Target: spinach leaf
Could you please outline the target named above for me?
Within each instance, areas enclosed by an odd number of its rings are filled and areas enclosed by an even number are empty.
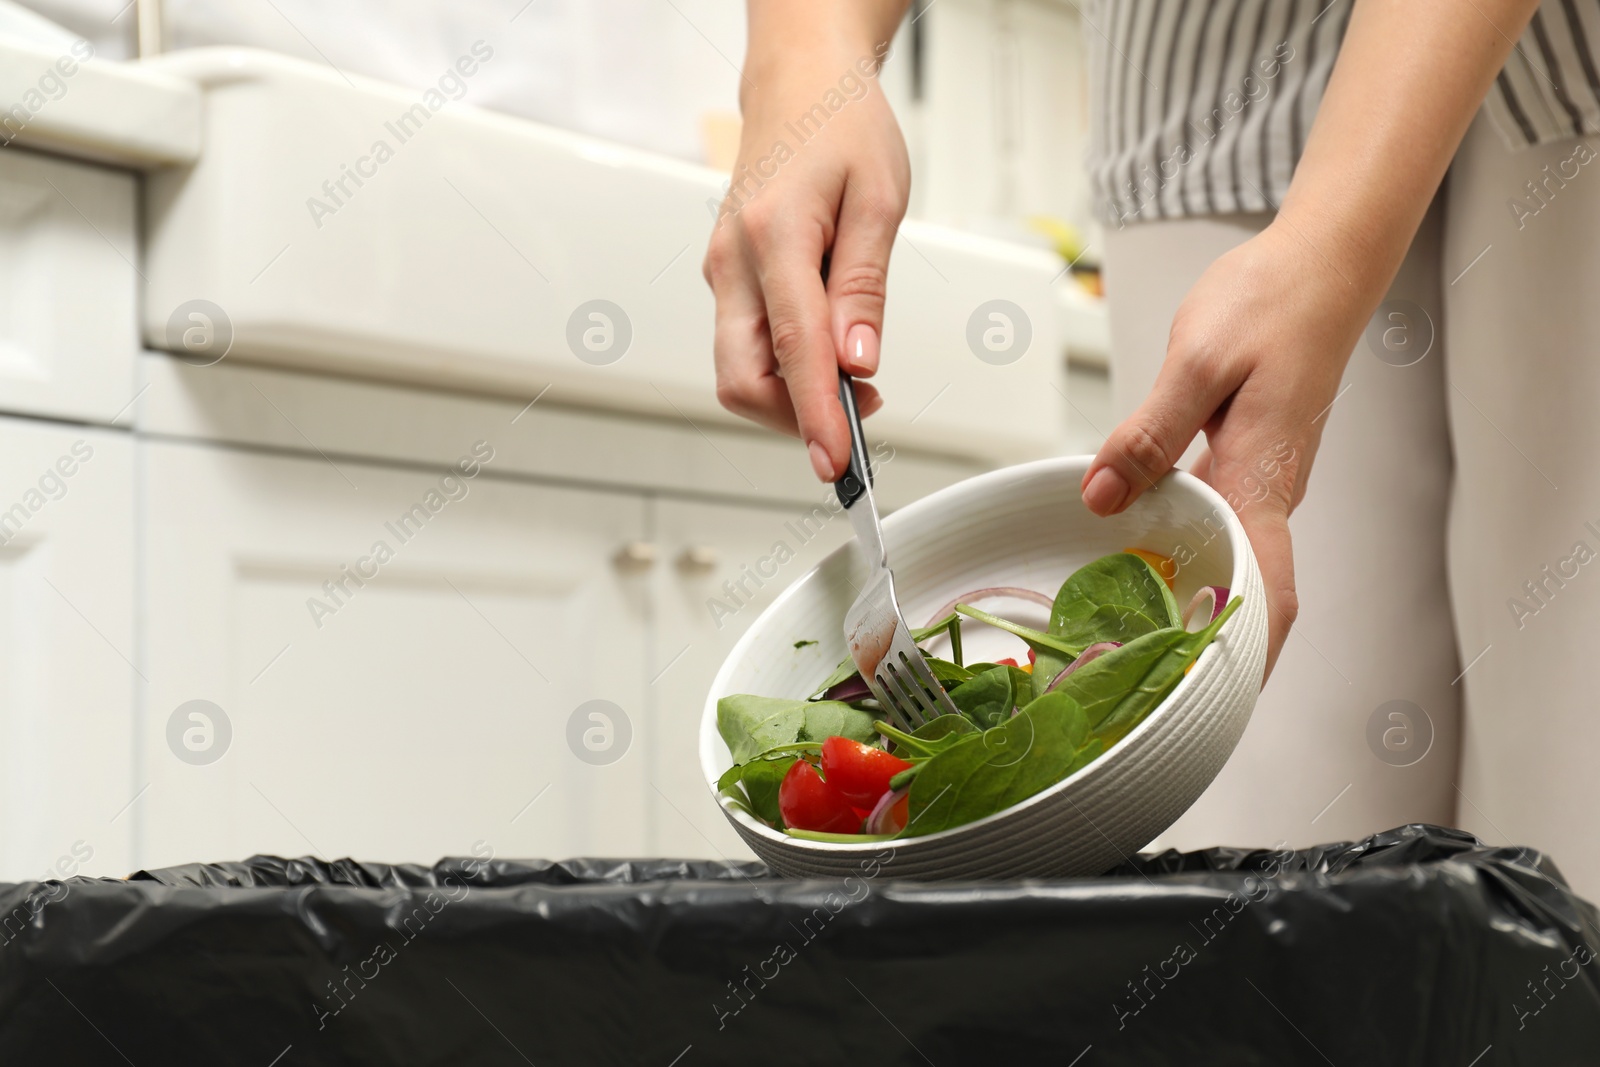
[[[720,778],[717,784],[720,791],[726,792],[738,799],[739,795],[733,791],[735,785],[742,784],[748,802],[747,809],[758,818],[776,828],[782,828],[783,824],[778,802],[779,791],[783,778],[796,761],[795,757],[766,760],[754,760],[746,764],[733,767]]]
[[[1012,668],[1001,665],[988,670],[949,690],[950,699],[961,712],[983,729],[998,725],[1010,716],[1017,703],[1017,693],[1014,687]]]
[[[1027,689],[1019,689],[1018,693],[1030,690],[1033,696],[1042,696],[1049,684],[1088,645],[1075,644],[1064,638],[1032,629],[966,605],[958,605],[957,612],[1007,631],[1023,639],[1035,654],[1035,663]]]
[[[973,673],[961,664],[923,653],[935,678],[947,689],[954,683],[959,684],[973,677]],[[822,683],[811,696],[821,696],[839,683],[859,676],[854,659],[845,659]],[[925,639],[926,630],[917,630],[911,635],[918,641]],[[960,645],[957,645],[957,657],[960,657]]]
[[[840,736],[862,742],[870,741],[876,736],[872,726],[873,716],[846,703],[835,701],[804,702],[803,711],[804,720],[797,740],[819,743],[832,736]]]
[[[1107,641],[1127,643],[1145,634],[1180,624],[1175,598],[1157,571],[1143,558],[1127,553],[1107,555],[1075,571],[1062,585],[1053,603],[1048,632],[1080,647]]]
[[[1165,699],[1181,680],[1187,667],[1202,653],[1242,600],[1236,596],[1209,626],[1193,634],[1178,628],[1167,628],[1143,636],[1102,655],[1071,674],[1055,692],[1070,694],[1084,709],[1091,729],[1109,747],[1128,733]]]
[[[718,730],[728,747],[735,763],[744,763],[772,748],[801,741],[820,741],[835,734],[866,742],[872,738],[872,716],[839,701],[810,701],[737,694],[719,699],[717,711]]]
[[[928,721],[911,733],[907,734],[891,724],[880,721],[873,724],[875,730],[896,742],[896,755],[900,758],[914,761],[930,757],[958,742],[965,737],[976,736],[978,731],[963,715],[942,715]]]
[[[1029,684],[1028,690],[1035,699],[1044,696],[1050,684],[1076,657],[1065,655],[1056,650],[1043,650],[1035,649],[1035,661]]]
[[[810,696],[815,697],[819,696],[831,688],[859,674],[852,659],[848,655],[824,680]]]
[[[967,605],[957,605],[956,612],[1009,632],[1023,639],[1038,655],[1048,651],[1055,652],[1071,658],[1081,653],[1087,645],[1074,643],[1068,639],[1033,629]]]
[[[961,684],[974,677],[974,673],[970,670],[953,662],[930,656],[924,655],[934,676],[947,690],[952,686]]]
[[[1099,755],[1104,745],[1091,735],[1085,713],[1073,698],[1058,691],[1033,702],[1016,716],[976,737],[970,737],[927,760],[912,781],[909,796],[909,821],[901,836],[920,836],[968,823],[1005,809],[1058,782]]]
[[[952,611],[952,614],[928,627],[911,631],[912,639],[918,643],[928,640],[942,632],[948,632],[955,664],[959,665],[963,664],[961,622],[960,615]]]
[[[816,842],[854,844],[882,842],[892,840],[897,835],[887,834],[866,834],[834,833],[818,831],[809,831],[786,828],[785,833],[792,837]]]
[[[804,701],[736,694],[718,700],[717,713],[718,731],[727,745],[735,763],[743,763],[760,752],[778,745],[796,742],[804,720]]]

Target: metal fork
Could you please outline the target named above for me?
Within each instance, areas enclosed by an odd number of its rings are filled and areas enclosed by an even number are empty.
[[[833,485],[840,503],[847,512],[869,566],[866,584],[845,616],[844,633],[852,660],[885,713],[903,729],[912,731],[938,715],[958,713],[909,631],[897,602],[872,487],[872,473],[851,377],[841,369],[838,394],[850,427],[851,451],[849,470]]]

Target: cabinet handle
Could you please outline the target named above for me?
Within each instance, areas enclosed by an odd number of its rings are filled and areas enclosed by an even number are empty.
[[[704,574],[714,570],[719,560],[718,552],[714,547],[707,545],[692,545],[685,548],[678,558],[678,567],[684,572]]]
[[[629,569],[647,569],[655,563],[657,556],[657,547],[654,543],[646,541],[632,541],[624,544],[615,555],[615,561],[619,566]]]

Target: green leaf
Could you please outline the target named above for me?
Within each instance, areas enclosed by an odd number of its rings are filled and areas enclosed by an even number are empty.
[[[866,742],[872,738],[872,716],[840,701],[811,701],[737,694],[719,699],[717,711],[718,730],[729,749],[735,763],[745,763],[774,748],[806,741],[819,742],[835,734]]]
[[[804,840],[820,842],[852,844],[881,842],[893,840],[896,835],[888,834],[855,834],[808,831],[789,828],[784,831],[789,836]]]
[[[871,741],[875,736],[872,715],[841,701],[803,702],[803,722],[799,732],[798,740],[819,743],[832,736],[840,736],[863,742]]]
[[[1080,647],[1107,641],[1127,643],[1149,632],[1180,625],[1175,599],[1157,571],[1144,559],[1126,552],[1105,556],[1077,570],[1063,583],[1054,601],[1048,632]]]
[[[745,793],[749,799],[751,810],[756,816],[776,828],[782,828],[783,824],[778,801],[780,785],[784,777],[797,760],[792,758],[753,761],[743,766],[741,780]]]
[[[793,642],[793,649],[798,650],[819,644],[817,640],[804,639]]]
[[[736,694],[719,699],[717,707],[718,731],[727,745],[735,763],[744,763],[759,753],[772,747],[797,741],[805,719],[805,701],[743,694]]]
[[[934,755],[960,740],[962,736],[976,735],[977,729],[964,716],[947,714],[931,719],[911,733],[907,733],[887,722],[879,721],[873,724],[874,730],[896,742],[896,755],[900,758],[913,761]]]
[[[815,697],[819,696],[831,688],[855,676],[859,673],[854,664],[853,660],[847,656],[835,669],[816,689],[810,696]]]
[[[1011,633],[1021,638],[1038,654],[1046,650],[1056,652],[1071,658],[1081,653],[1085,645],[1072,643],[1066,639],[1018,624],[965,604],[959,604],[955,610],[959,613]]]
[[[963,662],[962,647],[961,617],[955,612],[929,627],[911,631],[912,640],[919,644],[942,632],[949,632],[954,660],[958,666]]]
[[[1010,716],[1018,701],[1012,672],[1013,668],[1001,664],[976,676],[948,691],[949,697],[958,709],[980,727],[987,728],[998,725]]]
[[[1004,810],[1068,776],[1104,751],[1100,740],[1090,736],[1087,719],[1075,700],[1059,691],[1035,701],[1001,725],[958,743],[928,760],[911,783],[908,824],[902,836],[919,836],[962,825]]]
[[[1236,596],[1210,625],[1200,632],[1189,633],[1179,628],[1162,629],[1103,654],[1073,673],[1054,692],[1070,694],[1082,707],[1095,734],[1109,747],[1128,733],[1165,699],[1181,680],[1187,666],[1200,656],[1242,600]]]

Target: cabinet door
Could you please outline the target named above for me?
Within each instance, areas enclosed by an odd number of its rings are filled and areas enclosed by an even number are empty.
[[[643,534],[644,505],[640,497],[545,487],[483,475],[467,480],[436,470],[264,455],[200,445],[144,444],[149,703],[142,746],[152,785],[141,809],[149,865],[243,857],[255,852],[427,862],[487,843],[498,856],[640,855],[646,848],[642,724],[648,665],[643,657],[646,576],[617,569],[617,547]]]
[[[132,870],[133,815],[129,807],[139,791],[132,764],[135,692],[142,684],[134,665],[133,444],[127,434],[0,417],[0,881],[64,877],[76,873],[119,876]]]
[[[721,814],[699,764],[698,741],[702,712],[715,674],[737,639],[779,592],[853,535],[848,518],[825,505],[826,490],[819,486],[816,507],[747,507],[668,501],[656,502],[656,537],[663,554],[657,577],[659,622],[652,659],[654,669],[648,697],[658,739],[651,773],[656,852],[671,856],[747,858],[751,855]],[[796,649],[796,656],[816,656],[815,648]]]
[[[138,347],[135,313],[135,183],[133,175],[13,150],[0,154],[0,410],[108,422],[125,410],[133,397],[134,357]]]

